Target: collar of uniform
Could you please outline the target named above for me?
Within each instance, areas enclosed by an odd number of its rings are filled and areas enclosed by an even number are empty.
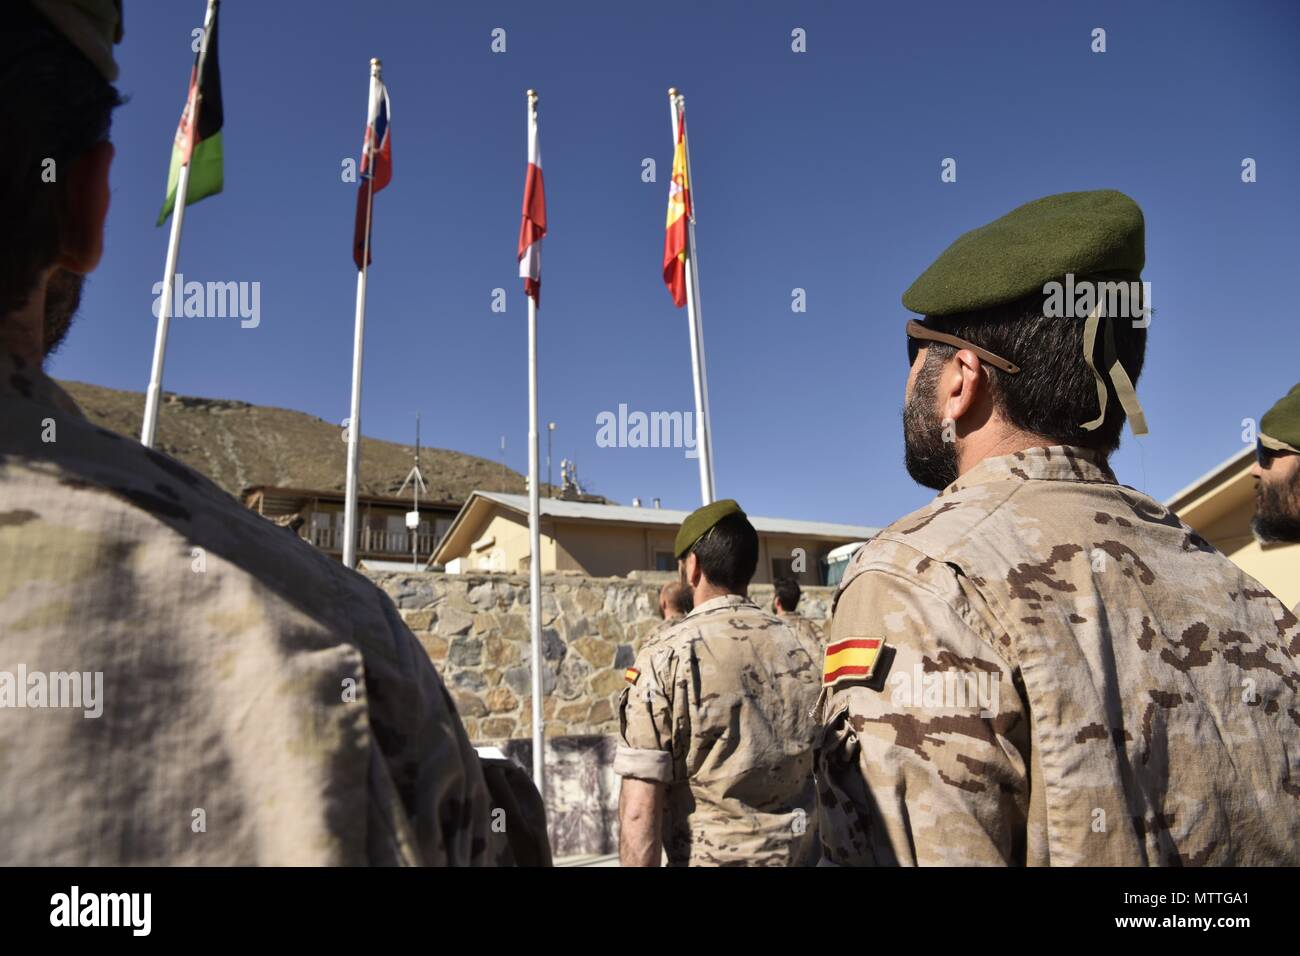
[[[22,358],[6,352],[0,352],[0,399],[19,398],[52,408],[80,418],[84,416],[74,400],[39,367],[35,367]]]
[[[941,492],[940,497],[977,485],[1003,480],[1062,480],[1116,484],[1117,480],[1103,457],[1097,452],[1077,446],[1057,445],[1033,448],[984,460]]]
[[[711,599],[693,608],[688,617],[694,616],[709,611],[726,607],[751,606],[756,606],[748,597],[736,594],[726,594]]]

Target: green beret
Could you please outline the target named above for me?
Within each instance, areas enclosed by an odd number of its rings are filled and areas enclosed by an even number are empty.
[[[1300,453],[1300,384],[1297,384],[1262,417],[1259,428],[1261,441],[1266,447],[1276,450],[1287,450]]]
[[[1138,281],[1144,262],[1144,219],[1140,207],[1129,197],[1113,189],[1055,194],[1025,204],[992,222],[964,234],[951,244],[901,297],[906,309],[926,316],[942,316],[990,308],[1025,298],[1069,273],[1109,281]]]
[[[690,514],[681,525],[675,540],[675,556],[679,561],[688,553],[695,543],[725,517],[735,514],[744,516],[744,512],[734,499],[723,499],[701,507]]]
[[[46,18],[55,29],[70,42],[112,83],[118,78],[118,68],[113,55],[113,46],[121,41],[123,35],[122,0],[27,0],[31,5]]]

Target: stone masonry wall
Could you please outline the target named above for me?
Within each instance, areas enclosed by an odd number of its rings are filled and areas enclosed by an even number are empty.
[[[402,616],[431,657],[453,695],[473,743],[503,745],[511,739],[531,738],[531,700],[529,586],[527,575],[378,572],[370,576],[393,598]],[[644,639],[658,624],[658,590],[672,574],[648,572],[623,578],[591,578],[563,573],[543,576],[542,589],[544,719],[546,737],[608,735],[618,732],[616,702],[624,683],[623,670],[632,663]],[[818,623],[827,617],[832,588],[806,588],[798,611]],[[772,586],[755,585],[750,595],[762,608],[771,606]]]
[[[591,578],[563,573],[545,576],[542,583],[546,800],[549,837],[555,857],[610,854],[618,851],[617,808],[619,781],[612,769],[618,731],[617,700],[624,683],[623,670],[632,663],[645,637],[659,625],[658,591],[671,574],[648,572],[623,578]],[[370,575],[394,600],[401,615],[430,656],[452,694],[468,734],[474,744],[496,746],[531,772],[532,755],[529,578],[520,575],[381,572]],[[799,610],[818,623],[827,617],[832,588],[810,588],[805,590]],[[750,594],[761,607],[770,607],[773,588],[759,585]]]

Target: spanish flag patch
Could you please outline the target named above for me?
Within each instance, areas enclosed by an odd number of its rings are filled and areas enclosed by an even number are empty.
[[[628,667],[625,671],[625,679],[628,684],[635,685],[639,678],[641,671],[634,667]]]
[[[829,644],[825,652],[823,678],[823,687],[831,687],[844,680],[869,681],[872,677],[885,645],[881,638],[851,638]]]

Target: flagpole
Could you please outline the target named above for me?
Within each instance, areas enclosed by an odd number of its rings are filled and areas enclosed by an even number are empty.
[[[710,424],[697,275],[694,222],[693,214],[688,220],[688,244],[684,263],[687,292],[688,323],[691,341],[691,351],[697,427],[696,432],[696,445],[702,503],[706,505],[715,501]],[[684,107],[684,99],[675,88],[669,88],[669,93],[674,149],[678,140],[681,111]],[[687,161],[687,184],[691,192],[691,208],[694,209],[694,183]]]
[[[155,441],[158,413],[162,389],[162,379],[166,344],[173,304],[176,271],[191,165],[188,161],[179,168],[176,193],[173,203],[172,219],[152,362],[141,431],[141,442],[146,447],[153,448]],[[194,76],[196,87],[193,112],[189,119],[191,141],[198,128],[198,122],[202,101],[202,76]],[[200,59],[205,59],[216,0],[208,0],[201,43]]]
[[[545,804],[546,793],[545,781],[543,709],[543,663],[541,631],[540,522],[538,408],[537,298],[526,294],[528,310],[529,366],[529,431],[528,448],[529,470],[530,576],[530,606],[532,653],[532,703],[533,781]],[[526,134],[531,141],[536,123],[538,96],[534,90],[527,90]]]
[[[349,422],[345,508],[343,562],[346,567],[355,569],[357,557],[357,505],[359,470],[361,385],[366,293],[374,186],[374,158],[369,163],[370,176],[367,181],[366,221],[361,266],[358,272],[354,334],[354,351]],[[370,60],[370,74],[369,97],[367,101],[367,124],[371,121],[370,110],[375,98],[382,63],[377,57]],[[370,143],[368,147],[373,152],[378,144]]]

